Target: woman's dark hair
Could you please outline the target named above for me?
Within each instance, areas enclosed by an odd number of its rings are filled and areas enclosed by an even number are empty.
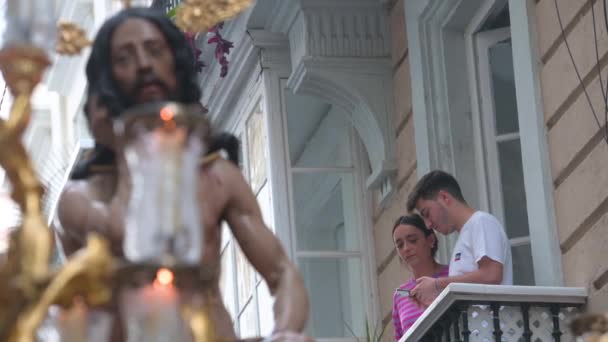
[[[411,214],[413,215],[402,216],[396,220],[395,224],[394,224],[392,232],[393,234],[397,227],[401,225],[409,225],[414,227],[418,229],[423,232],[424,236],[427,237],[432,235],[436,237],[434,232],[426,227],[424,220],[420,216],[416,214]],[[431,250],[431,254],[434,258],[438,249],[438,242],[437,238],[435,238],[436,243],[434,245]]]

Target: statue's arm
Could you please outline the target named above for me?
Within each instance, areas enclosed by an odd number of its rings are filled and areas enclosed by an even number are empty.
[[[229,187],[229,197],[225,217],[233,233],[245,255],[254,267],[266,281],[271,293],[275,298],[274,308],[275,322],[275,333],[295,332],[300,333],[304,328],[308,317],[309,309],[308,298],[301,275],[292,262],[288,258],[279,241],[264,223],[255,197],[238,168],[225,160],[218,160],[213,167],[219,166],[218,174],[221,174],[225,184]]]
[[[71,182],[67,184],[60,198],[58,206],[58,217],[63,229],[63,233],[59,235],[62,241],[74,246],[75,240],[79,240],[84,243],[87,233],[92,232],[97,232],[110,240],[113,250],[118,253],[121,249],[121,244],[124,227],[124,220],[125,212],[130,191],[130,187],[124,186],[118,186],[115,194],[109,204],[92,198],[88,191],[86,181],[79,181],[77,182]]]

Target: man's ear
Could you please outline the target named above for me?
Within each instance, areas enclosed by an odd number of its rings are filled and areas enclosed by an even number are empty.
[[[452,200],[452,198],[449,193],[443,190],[439,190],[439,191],[437,194],[437,200],[441,202],[442,204],[446,205],[450,205]]]

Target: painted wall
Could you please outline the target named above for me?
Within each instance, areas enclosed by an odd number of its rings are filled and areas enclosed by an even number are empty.
[[[414,142],[414,132],[412,114],[410,74],[403,0],[390,2],[391,37],[393,78],[393,102],[392,131],[394,135],[398,169],[395,181],[397,190],[395,195],[385,208],[381,208],[374,202],[373,227],[373,234],[375,241],[376,260],[381,318],[386,325],[385,340],[389,341],[393,340],[394,335],[391,315],[392,311],[392,298],[395,289],[410,278],[411,274],[400,262],[395,252],[391,233],[393,224],[398,217],[406,213],[406,204],[407,196],[417,180],[416,171],[416,154]]]
[[[599,65],[604,83],[607,77],[606,65],[608,61],[608,36],[603,15],[603,1],[569,0],[557,0],[565,35],[584,85],[579,82],[570,56],[562,38],[554,0],[539,0],[536,6],[537,26],[541,69],[542,97],[544,104],[544,113],[550,156],[557,226],[561,250],[565,282],[567,286],[584,286],[590,292],[589,305],[590,310],[608,310],[608,264],[605,259],[608,254],[608,174],[608,145],[605,140],[605,133],[596,123],[583,89],[588,93],[601,125],[605,125],[604,102],[600,86],[594,43],[592,8],[593,4],[598,42]]]

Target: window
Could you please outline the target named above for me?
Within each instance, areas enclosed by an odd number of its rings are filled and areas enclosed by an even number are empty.
[[[528,7],[526,1],[484,0],[472,2],[455,2],[439,0],[405,0],[405,10],[412,83],[412,100],[416,138],[418,174],[422,175],[436,167],[454,174],[461,184],[465,197],[472,206],[495,214],[504,224],[513,249],[514,279],[517,284],[563,285],[558,238],[556,233],[551,184],[545,180],[550,178],[541,104],[538,98],[540,92],[534,47],[534,6]],[[455,237],[443,240],[445,249],[440,248],[440,256],[446,261]]]
[[[482,139],[486,154],[486,170],[491,210],[504,225],[512,247],[514,278],[515,285],[534,285],[534,265],[528,261],[532,258],[531,251],[526,196],[525,192],[516,95],[510,28],[506,27],[479,32],[475,37],[477,44],[477,65],[479,77],[478,87],[481,101],[481,120],[484,134]],[[501,14],[497,16],[504,22],[505,15]],[[508,7],[503,12],[508,17]]]
[[[366,294],[368,290],[364,282],[370,278],[364,270],[361,230],[361,207],[362,189],[357,172],[357,154],[354,147],[354,131],[344,112],[313,97],[285,93],[288,148],[292,199],[291,203],[295,240],[295,255],[309,293],[311,309],[307,333],[317,339],[363,336],[367,309]]]
[[[226,224],[224,224],[222,238],[222,271],[220,281],[220,286],[224,303],[233,320],[235,329],[241,337],[267,336],[274,328],[274,320],[272,308],[273,300],[264,281],[255,271],[231,234]],[[267,169],[268,157],[268,139],[266,127],[266,114],[264,110],[264,99],[259,91],[255,101],[249,104],[245,116],[238,126],[236,134],[241,144],[240,161],[244,177],[248,181],[260,207],[264,221],[269,228],[274,231],[274,215]]]

